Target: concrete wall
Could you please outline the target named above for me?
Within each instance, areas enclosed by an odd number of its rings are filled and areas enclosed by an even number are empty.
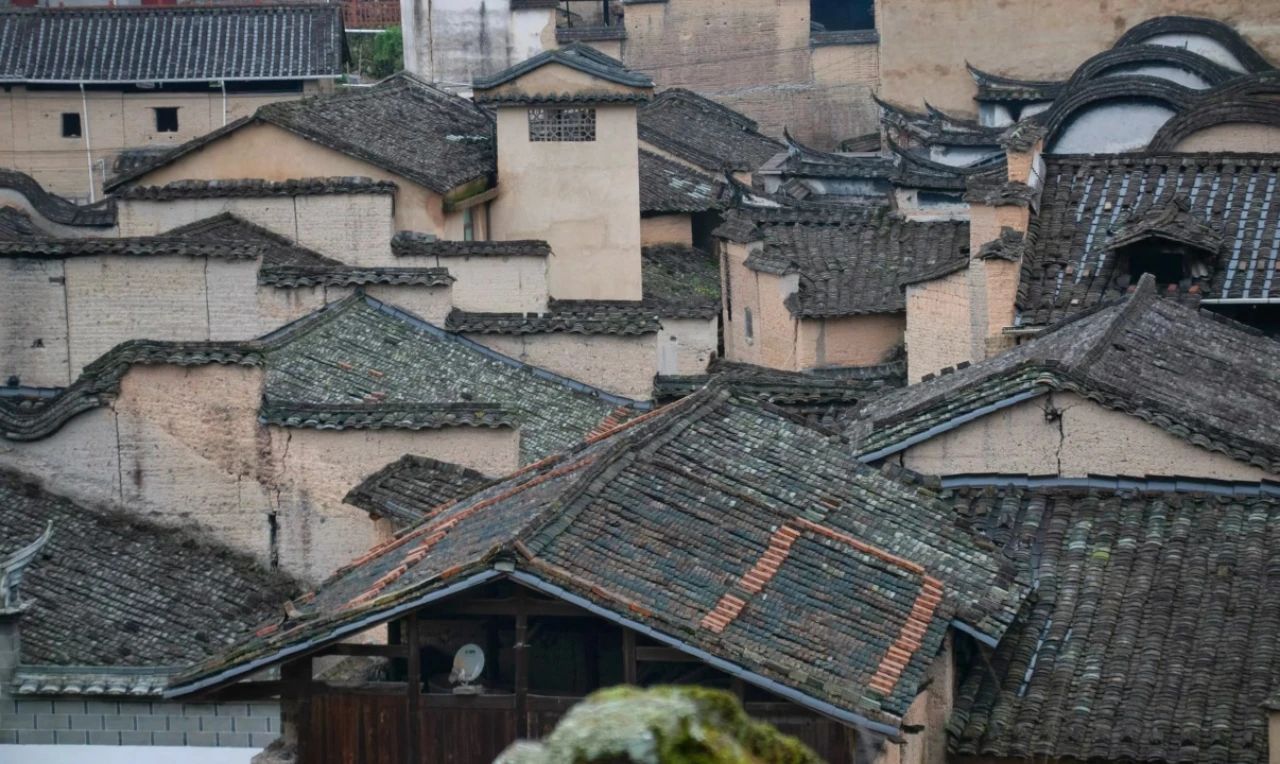
[[[718,327],[719,317],[709,319],[662,319],[663,327],[656,338],[657,362],[657,373],[665,375],[689,375],[705,373],[708,365],[717,354],[718,344]]]
[[[69,698],[18,698],[0,700],[0,744],[52,744],[128,746],[205,746],[255,748],[265,747],[281,733],[279,704],[268,702],[250,703],[186,704],[159,701]]]
[[[530,142],[527,108],[522,105],[498,109],[497,130],[502,194],[491,205],[491,228],[495,239],[545,239],[556,253],[549,263],[550,296],[562,299],[639,300],[642,295],[641,282],[639,188],[635,107],[630,105],[596,106],[596,141],[584,142]],[[559,66],[545,66],[514,83],[526,88],[581,88],[580,74]]]
[[[1115,412],[1074,394],[1058,392],[1008,407],[914,446],[901,454],[902,465],[927,474],[1004,473],[1083,477],[1091,473],[1133,476],[1170,475],[1244,481],[1275,478],[1261,470],[1217,452],[1203,449],[1126,413]],[[1062,413],[1059,419],[1046,420],[1046,405]]]
[[[965,68],[966,61],[981,69],[1027,79],[1065,79],[1087,58],[1110,47],[1127,30],[1148,18],[1175,14],[1215,18],[1230,24],[1273,61],[1280,60],[1280,26],[1275,23],[1274,7],[1251,0],[1131,0],[1122,2],[1050,3],[1035,0],[880,0],[876,4],[877,25],[880,33],[880,96],[890,101],[919,109],[925,100],[936,107],[959,114],[975,115],[976,105],[972,99],[977,87]]]
[[[923,376],[963,361],[973,361],[982,346],[975,347],[970,329],[971,303],[967,271],[959,271],[943,278],[906,287],[906,323],[904,337],[906,349],[909,383],[919,382]]]
[[[496,73],[545,49],[555,47],[554,9],[511,11],[509,0],[486,0],[482,4],[469,0],[402,0],[401,5],[406,69],[444,87],[457,90],[468,89],[474,79]]]
[[[692,245],[692,220],[690,214],[666,214],[662,215],[645,216],[641,218],[641,243],[645,246],[657,244],[673,244]]]
[[[257,422],[262,382],[262,369],[239,366],[134,366],[123,377],[119,396],[111,405],[75,417],[54,434],[37,442],[0,442],[0,465],[39,476],[57,476],[58,492],[75,500],[111,506],[163,524],[203,528],[215,539],[306,580],[318,581],[380,539],[387,530],[359,511],[341,503],[342,496],[361,479],[404,454],[412,453],[455,462],[491,475],[505,474],[518,466],[518,432],[508,429],[451,428],[413,432],[403,430],[335,431],[291,430],[265,427]]]
[[[394,230],[409,230],[445,235],[445,216],[442,197],[428,189],[369,163],[306,140],[290,132],[269,124],[249,124],[136,180],[137,185],[161,185],[175,180],[194,179],[239,179],[250,178],[277,181],[309,177],[344,176],[361,176],[396,182],[394,218],[390,223],[381,217],[369,220],[376,225],[388,225],[388,238]],[[356,219],[348,214],[338,220],[348,221]],[[334,197],[340,203],[346,197]]]
[[[0,111],[7,116],[0,120],[0,165],[31,174],[49,191],[78,200],[87,200],[90,194],[89,167],[93,163],[93,194],[100,199],[104,173],[110,173],[114,159],[122,148],[178,145],[253,112],[265,103],[300,98],[301,93],[285,92],[228,95],[224,122],[222,93],[216,88],[194,93],[88,91],[83,101],[79,90],[31,91],[19,85],[0,93]],[[155,129],[154,107],[178,107],[179,131],[159,133]],[[61,114],[80,113],[82,137],[62,138]],[[317,91],[319,84],[311,84],[308,90]]]
[[[704,0],[698,1],[627,5],[622,59],[631,68],[648,73],[664,87],[688,87],[758,120],[762,131],[779,137],[785,125],[798,139],[820,148],[833,148],[843,139],[878,130],[877,110],[870,96],[878,80],[879,56],[876,44],[811,46],[809,0]]]
[[[799,369],[827,366],[858,366],[873,365],[884,361],[903,341],[906,323],[905,311],[896,313],[864,315],[817,319],[800,319],[795,339],[797,363]]]
[[[632,336],[549,333],[525,335],[464,335],[469,338],[511,357],[619,395],[646,400],[652,397],[652,382],[657,370],[657,355],[654,334]]]

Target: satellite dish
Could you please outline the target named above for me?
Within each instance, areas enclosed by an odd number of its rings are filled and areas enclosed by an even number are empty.
[[[449,679],[452,684],[460,684],[465,688],[481,676],[485,663],[485,658],[483,650],[477,644],[469,643],[459,648],[455,655]]]

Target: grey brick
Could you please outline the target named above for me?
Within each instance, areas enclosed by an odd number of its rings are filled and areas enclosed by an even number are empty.
[[[213,747],[218,745],[217,740],[217,734],[212,732],[189,732],[187,735],[187,745],[192,746],[204,746]]]
[[[183,715],[187,716],[216,715],[216,704],[183,704]]]
[[[81,745],[87,744],[87,732],[76,730],[57,730],[55,734],[56,743],[60,745],[64,744]]]
[[[69,719],[71,729],[78,730],[103,730],[103,715],[77,714],[72,714]]]
[[[17,702],[16,698],[0,698],[0,713],[17,713]]]
[[[28,731],[24,730],[18,732],[18,740],[19,744],[55,744],[55,732],[46,730],[36,730]]]
[[[29,713],[33,714],[42,713],[52,713],[53,709],[53,705],[51,701],[45,700],[17,700],[15,706],[15,713]]]
[[[37,729],[52,730],[65,729],[69,729],[69,716],[65,714],[36,714],[36,725]]]
[[[270,732],[269,720],[266,718],[244,717],[235,717],[234,731],[251,733],[256,732]]]
[[[152,735],[153,744],[164,746],[181,746],[186,744],[185,732],[154,732]]]
[[[280,713],[280,703],[253,703],[249,705],[249,712],[251,716],[275,717],[279,717]]]
[[[156,714],[182,715],[183,711],[183,704],[170,702],[154,702],[150,704],[151,708],[151,713]]]
[[[86,702],[86,713],[95,714],[116,714],[120,713],[119,708],[120,704],[114,701],[91,700]]]
[[[17,744],[18,740],[18,732],[15,730],[0,730],[0,745],[7,744]]]
[[[223,732],[217,734],[217,745],[221,747],[250,747],[250,735],[246,733],[239,733]]]
[[[120,745],[121,741],[120,732],[112,731],[90,731],[88,734],[88,741],[90,745]]]
[[[273,733],[254,733],[250,735],[251,741],[251,746],[257,748],[265,748],[279,736]]]
[[[207,716],[200,717],[201,724],[200,730],[210,732],[229,732],[233,731],[233,717],[227,716],[219,717]]]
[[[153,744],[151,732],[124,731],[120,733],[121,745],[149,746]]]
[[[200,717],[190,717],[168,716],[168,729],[171,731],[200,731]]]
[[[64,700],[60,699],[54,701],[54,707],[53,712],[60,714],[85,714],[85,700]]]
[[[168,724],[168,717],[163,715],[140,716],[134,717],[130,717],[136,719],[136,728],[141,731],[166,731],[169,729]]]
[[[137,729],[137,719],[139,718],[132,715],[105,715],[103,718],[103,728],[107,730],[123,730],[131,731]],[[163,717],[158,717],[163,720]]]
[[[242,703],[221,703],[216,706],[216,714],[219,716],[244,716],[250,714],[251,705]]]
[[[20,714],[5,713],[0,715],[0,729],[8,730],[31,729],[35,729],[35,714],[24,713]]]

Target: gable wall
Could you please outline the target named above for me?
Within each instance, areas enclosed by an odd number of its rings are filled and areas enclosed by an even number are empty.
[[[1195,477],[1252,482],[1270,477],[1264,471],[1220,453],[1205,450],[1133,416],[1108,409],[1072,393],[1054,393],[1011,406],[907,449],[900,456],[903,466],[928,474],[1003,473],[1081,477],[1093,474],[1137,476],[1154,475]],[[1046,421],[1046,404],[1062,412],[1060,420]]]
[[[616,394],[642,400],[651,399],[653,378],[657,370],[655,335],[590,335],[571,333],[546,333],[522,335],[475,334],[464,336],[511,357]]]
[[[748,245],[721,241],[722,270],[727,270],[727,287],[722,290],[725,359],[730,361],[752,364],[787,370],[797,370],[796,343],[798,329],[797,322],[787,309],[783,301],[796,287],[796,277],[781,277],[748,269],[744,263],[753,247],[760,247],[759,242]],[[751,311],[752,338],[746,336],[746,311]]]
[[[504,474],[518,467],[518,432],[511,429],[455,428],[416,431],[394,430],[315,431],[265,427],[257,421],[264,377],[261,368],[231,365],[186,366],[133,366],[122,379],[120,392],[113,404],[74,417],[53,435],[34,442],[0,441],[0,465],[46,480],[46,487],[74,500],[114,507],[163,524],[202,527],[216,540],[250,554],[267,565],[274,556],[283,570],[310,581],[318,581],[383,537],[385,527],[370,520],[366,513],[341,503],[342,496],[360,480],[408,452],[458,463],[491,475]],[[272,514],[278,523],[273,546]]]
[[[814,319],[798,319],[799,327],[796,339],[797,365],[799,369],[829,366],[863,366],[881,363],[902,343],[905,326],[905,314],[901,312],[862,315]]]

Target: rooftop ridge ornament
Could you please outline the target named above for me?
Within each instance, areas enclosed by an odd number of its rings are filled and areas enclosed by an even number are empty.
[[[37,539],[0,560],[0,614],[8,614],[20,612],[26,607],[19,597],[18,589],[25,569],[36,557],[51,537],[53,521],[49,521],[42,535]]]

